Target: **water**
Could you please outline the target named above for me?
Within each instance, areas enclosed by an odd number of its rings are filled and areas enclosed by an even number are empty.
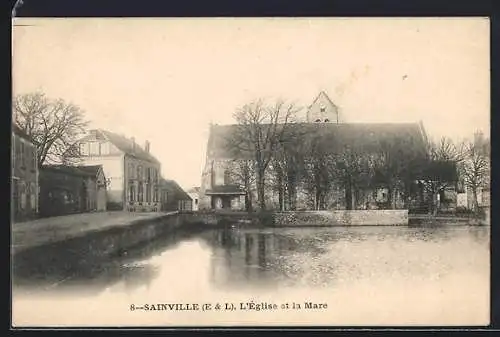
[[[260,325],[488,325],[489,319],[489,227],[441,226],[437,227],[390,227],[254,229],[209,230],[196,234],[177,235],[160,239],[77,273],[47,275],[43,279],[18,279],[13,289],[13,320],[15,325],[48,326],[125,326]],[[212,311],[158,311],[130,310],[131,305],[140,306],[160,303],[181,303],[212,304]],[[242,302],[266,303],[278,307],[273,310],[241,310]],[[234,303],[236,310],[214,310],[216,303]],[[306,309],[305,302],[321,305],[319,309]]]

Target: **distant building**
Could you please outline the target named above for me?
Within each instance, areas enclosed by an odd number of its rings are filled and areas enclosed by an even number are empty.
[[[190,196],[174,181],[161,178],[160,187],[161,185],[161,211],[190,211],[193,209],[192,200]]]
[[[11,151],[11,181],[12,187],[11,210],[14,221],[20,221],[30,219],[36,217],[38,210],[38,194],[39,190],[38,183],[38,176],[39,172],[37,158],[37,151],[36,147],[31,140],[29,136],[18,127],[14,125],[12,126]]]
[[[199,197],[200,187],[194,187],[187,191],[188,195],[191,197],[192,201],[192,210],[194,211],[198,211],[199,207]]]
[[[43,165],[40,170],[40,216],[46,217],[78,213],[102,211],[106,211],[106,179],[101,165],[79,167],[75,166],[59,165]]]
[[[321,91],[318,96],[314,99],[312,104],[308,107],[306,115],[306,122],[311,123],[340,123],[339,109],[332,101],[324,91]]]
[[[293,130],[299,134],[304,144],[320,141],[325,151],[325,155],[337,156],[349,149],[356,149],[356,156],[375,159],[382,154],[384,148],[398,153],[400,162],[409,162],[417,158],[424,160],[427,156],[427,138],[422,123],[345,123],[340,119],[338,107],[332,102],[325,92],[321,92],[308,108],[303,122],[293,123]],[[242,162],[252,160],[250,152],[234,154],[230,147],[232,135],[242,128],[237,125],[211,125],[208,140],[205,166],[202,173],[202,180],[200,192],[200,209],[245,209],[245,204],[249,199],[247,193],[252,195],[254,209],[257,199],[256,190],[246,191],[239,181],[234,180],[235,162]],[[295,193],[295,209],[346,209],[381,208],[403,208],[407,201],[402,190],[391,190],[383,183],[384,175],[380,174],[380,181],[375,181],[369,190],[357,191],[352,188],[348,190],[345,183],[338,181],[331,182],[332,187],[324,193],[322,200],[317,200],[317,196],[304,181],[297,181]],[[272,186],[266,185],[266,206],[275,209],[281,207],[277,193]],[[274,178],[270,176],[265,178],[268,184]],[[395,205],[390,204],[392,194]],[[416,191],[418,186],[411,188]]]
[[[149,212],[155,212],[160,211],[160,201],[159,180],[161,164],[150,152],[150,142],[146,142],[143,148],[137,144],[134,138],[129,138],[104,130],[99,129],[90,131],[88,135],[80,140],[78,145],[79,155],[78,162],[82,165],[101,165],[108,180],[107,205],[108,210],[142,211]]]

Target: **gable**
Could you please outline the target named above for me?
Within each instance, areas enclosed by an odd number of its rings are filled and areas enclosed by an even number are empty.
[[[96,130],[92,130],[89,134],[80,139],[77,143],[77,146],[74,150],[84,156],[91,155],[95,156],[96,151],[98,151],[98,156],[105,155],[117,155],[122,154],[122,151],[110,141],[100,132]]]
[[[308,109],[307,116],[308,122],[325,122],[338,123],[338,108],[332,101],[325,92],[321,92],[316,98]]]

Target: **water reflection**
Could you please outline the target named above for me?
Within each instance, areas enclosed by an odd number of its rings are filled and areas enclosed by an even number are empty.
[[[98,261],[92,260],[71,258],[70,251],[60,251],[60,247],[50,247],[44,251],[41,257],[30,259],[31,255],[42,254],[38,251],[34,251],[21,258],[14,258],[12,280],[13,290],[16,294],[25,295],[33,294],[51,296],[56,292],[60,294],[71,294],[76,292],[80,296],[95,296],[112,286],[121,283],[126,291],[132,291],[143,286],[148,287],[154,279],[158,277],[161,270],[160,266],[152,264],[151,260],[160,255],[167,250],[173,250],[182,242],[196,235],[196,233],[179,231],[137,246],[127,251],[121,250]]]
[[[438,280],[450,274],[462,271],[484,273],[488,270],[489,230],[485,227],[423,227],[392,227],[367,227],[353,228],[250,230],[229,229],[212,232],[203,236],[212,248],[211,280],[216,287],[225,289],[246,287],[273,288],[288,286],[330,286],[344,282],[395,278],[414,281]],[[468,253],[464,255],[464,248]]]
[[[488,277],[489,265],[489,229],[482,227],[451,226],[441,227],[368,227],[267,229],[263,230],[230,228],[204,231],[200,233],[178,232],[127,251],[123,251],[98,262],[91,262],[69,266],[64,264],[54,265],[36,272],[22,261],[15,261],[16,271],[13,278],[15,292],[25,294],[44,291],[50,294],[54,292],[92,296],[100,294],[103,290],[130,293],[139,289],[162,288],[168,285],[174,293],[180,279],[186,288],[195,282],[204,289],[214,289],[226,291],[257,288],[261,291],[289,287],[335,287],[359,281],[375,282],[379,280],[405,282],[434,282],[450,275],[470,274]],[[197,276],[189,277],[186,263],[175,267],[184,258]],[[186,246],[179,246],[190,242],[194,244]]]

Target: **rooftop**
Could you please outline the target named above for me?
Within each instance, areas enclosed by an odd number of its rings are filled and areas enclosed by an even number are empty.
[[[288,125],[287,134],[291,139],[300,140],[300,144],[307,144],[314,139],[320,139],[326,147],[330,153],[338,153],[347,147],[361,149],[365,152],[377,152],[384,143],[400,148],[404,151],[417,151],[426,152],[427,146],[425,132],[420,123],[346,123],[342,124],[330,123],[294,123]],[[236,135],[244,130],[245,126],[232,124],[230,125],[212,125],[210,132],[207,149],[208,157],[222,159],[235,159],[233,143]],[[250,152],[244,153],[240,151],[237,156],[242,158],[250,156]],[[270,125],[262,125],[263,130]]]

